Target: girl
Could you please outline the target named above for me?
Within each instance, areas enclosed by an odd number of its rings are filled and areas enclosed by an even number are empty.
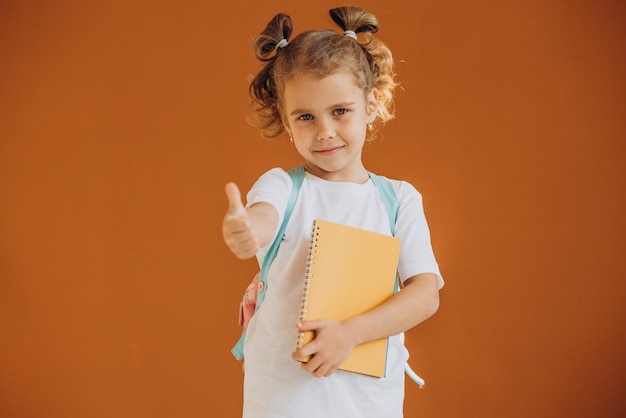
[[[403,241],[398,269],[403,289],[378,308],[341,322],[320,320],[298,323],[306,259],[313,219],[320,218],[389,235],[389,221],[379,194],[362,162],[362,148],[373,137],[374,127],[391,119],[392,94],[395,87],[393,61],[389,48],[371,35],[379,30],[376,17],[356,7],[343,7],[329,12],[344,33],[327,30],[306,31],[291,40],[292,20],[284,14],[277,14],[255,41],[256,57],[266,64],[250,84],[255,122],[265,137],[272,138],[286,132],[303,161],[305,178],[278,252],[269,272],[264,304],[249,322],[245,344],[244,417],[352,417],[403,417],[404,367],[408,354],[403,343],[403,333],[433,315],[439,307],[438,292],[443,283],[432,249],[420,193],[407,182],[391,180],[400,205],[394,234]],[[236,184],[225,185],[229,208],[223,222],[223,233],[226,244],[239,259],[256,256],[261,264],[282,220],[292,183],[286,171],[275,167],[262,175],[248,193],[245,208]],[[375,378],[337,369],[357,344],[390,336],[386,378]],[[314,330],[315,340],[295,351],[296,335],[303,330]],[[312,356],[308,363],[299,363],[295,359]]]

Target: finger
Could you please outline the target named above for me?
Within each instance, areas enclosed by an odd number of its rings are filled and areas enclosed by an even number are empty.
[[[298,361],[303,360],[308,358],[308,355],[304,354],[304,348],[299,348],[292,352],[292,359]]]
[[[337,372],[338,367],[334,366],[329,368],[328,369],[324,375],[324,377],[328,377],[332,375],[336,370]]]
[[[336,367],[330,363],[322,359],[318,356],[313,356],[308,363],[302,364],[302,368],[309,373],[318,378],[322,377],[326,377],[332,375],[336,369]]]
[[[323,365],[323,361],[317,356],[313,356],[308,360],[310,361],[302,363],[301,368],[305,371],[317,377],[321,376],[320,372]]]
[[[255,255],[258,251],[258,243],[254,240],[250,240],[243,243],[237,243],[229,246],[233,252],[238,258],[242,259],[246,259],[251,257]]]
[[[239,242],[240,241],[242,242],[249,239],[253,238],[252,232],[250,228],[249,220],[246,215],[248,214],[244,210],[243,214],[238,216],[232,216],[232,212],[228,211],[223,221],[223,231],[225,235],[231,236]]]
[[[319,348],[319,345],[315,339],[313,339],[303,346],[296,349],[292,354],[292,358],[295,360],[303,360],[307,362],[311,360],[314,354],[316,354]]]
[[[301,331],[315,331],[320,329],[323,328],[324,323],[323,320],[312,320],[308,321],[297,322],[296,327]]]
[[[241,194],[236,184],[231,182],[225,186],[225,190],[229,206],[228,207],[228,215],[232,217],[245,216],[246,212],[243,204],[241,198]]]

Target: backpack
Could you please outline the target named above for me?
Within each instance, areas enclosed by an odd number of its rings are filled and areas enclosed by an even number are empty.
[[[267,275],[271,264],[276,256],[288,222],[296,203],[301,185],[304,179],[304,167],[301,165],[288,171],[292,181],[292,188],[283,219],[280,228],[265,257],[260,270],[255,276],[247,288],[240,306],[239,317],[239,323],[244,329],[240,338],[230,352],[239,360],[243,360],[243,345],[245,340],[247,324],[252,315],[259,309],[264,299],[267,286]],[[369,176],[378,190],[387,213],[391,232],[395,236],[395,227],[399,206],[399,202],[390,182],[384,177],[368,172]],[[404,365],[406,374],[422,388],[425,384],[424,380],[414,372],[408,363]],[[393,293],[399,292],[399,277],[397,276]]]

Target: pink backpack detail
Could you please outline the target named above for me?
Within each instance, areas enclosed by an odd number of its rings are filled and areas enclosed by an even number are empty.
[[[239,318],[239,325],[244,329],[246,329],[250,320],[255,312],[256,308],[257,297],[259,284],[259,273],[257,273],[251,282],[248,286],[243,296],[242,302],[240,303]]]

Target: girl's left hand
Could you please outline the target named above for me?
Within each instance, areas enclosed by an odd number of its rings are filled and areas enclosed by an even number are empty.
[[[302,364],[302,368],[306,371],[317,377],[325,377],[329,376],[336,371],[341,364],[347,359],[356,344],[353,341],[348,331],[341,322],[330,320],[313,320],[296,324],[299,331],[313,331],[315,334],[315,338],[303,347],[298,349],[292,353],[292,359],[297,360],[311,356],[308,362]]]

